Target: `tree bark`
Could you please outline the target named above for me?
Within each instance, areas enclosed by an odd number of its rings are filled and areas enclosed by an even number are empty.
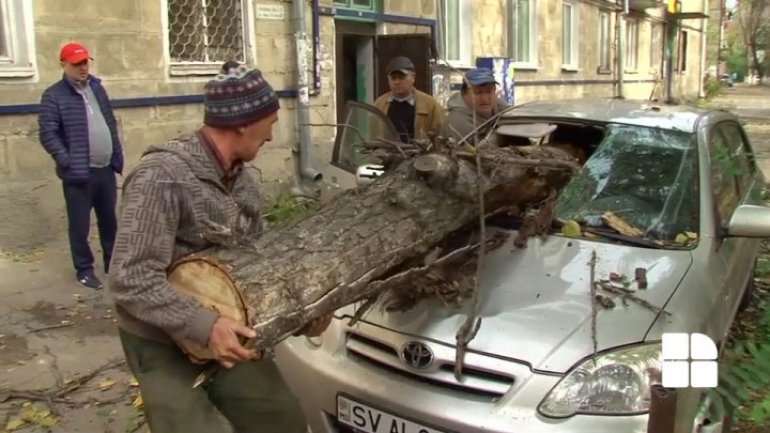
[[[248,345],[259,348],[270,348],[295,332],[313,319],[348,305],[377,296],[427,273],[431,268],[451,263],[473,251],[476,246],[466,244],[452,251],[427,254],[451,234],[478,222],[479,214],[478,184],[482,185],[484,203],[488,214],[511,208],[522,212],[546,201],[567,184],[577,166],[567,153],[556,148],[540,146],[503,148],[489,146],[478,148],[483,167],[477,171],[473,153],[430,153],[403,160],[369,186],[344,192],[303,219],[283,228],[267,231],[258,241],[245,245],[218,246],[198,253],[191,258],[214,260],[226,269],[235,285],[243,291],[257,337]]]

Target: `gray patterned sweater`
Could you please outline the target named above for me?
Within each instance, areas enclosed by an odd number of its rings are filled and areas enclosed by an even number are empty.
[[[121,212],[110,270],[109,286],[121,328],[128,332],[161,342],[170,342],[174,339],[188,338],[205,345],[216,318],[215,313],[203,307],[193,298],[175,290],[167,281],[166,274],[169,265],[185,255],[214,245],[258,237],[263,230],[258,189],[250,175],[241,168],[225,186],[225,173],[214,152],[200,132],[173,140],[162,146],[152,146],[145,151],[137,167],[127,176],[123,185]]]

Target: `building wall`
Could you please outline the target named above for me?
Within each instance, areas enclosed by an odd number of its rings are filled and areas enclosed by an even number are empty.
[[[126,170],[131,170],[146,146],[161,143],[185,131],[190,131],[201,125],[202,105],[185,98],[199,99],[209,75],[171,75],[167,50],[168,0],[123,0],[116,2],[61,0],[8,0],[26,8],[29,33],[23,36],[30,50],[33,76],[8,78],[0,67],[0,198],[3,202],[0,219],[25,222],[20,225],[12,224],[0,229],[0,245],[7,249],[20,245],[37,245],[62,232],[65,224],[60,184],[54,173],[54,164],[38,142],[37,118],[33,111],[44,89],[62,76],[57,57],[61,46],[71,40],[82,42],[89,47],[94,58],[93,72],[104,80],[106,88],[117,105],[131,103],[131,107],[116,109],[126,154]],[[268,196],[293,186],[297,171],[297,136],[296,103],[292,92],[297,86],[291,0],[245,0],[248,49],[245,60],[260,67],[269,81],[283,96],[274,141],[268,144],[254,163],[259,181]],[[546,98],[610,96],[616,93],[614,73],[597,73],[599,10],[611,4],[602,0],[579,1],[579,67],[571,72],[561,69],[561,0],[537,0],[537,68],[516,68],[516,103]],[[321,170],[330,159],[335,131],[337,101],[335,79],[335,27],[340,17],[333,16],[333,0],[320,0],[318,62],[320,74],[320,94],[310,96],[311,152],[314,165]],[[472,57],[508,55],[508,0],[474,0],[466,16],[472,17],[473,31],[469,37]],[[429,33],[439,13],[435,0],[382,0],[382,11],[390,21],[384,22],[380,13],[368,16],[378,20],[378,34]],[[649,21],[640,24],[639,69],[625,75],[628,82],[624,87],[626,97],[648,97],[653,90],[654,69],[649,63]],[[677,76],[675,87],[684,95],[697,92],[699,50],[690,50],[688,74]],[[460,72],[473,65],[435,66],[435,73],[446,76],[445,88],[460,81]],[[283,19],[272,19],[257,11],[258,6],[281,6]],[[311,38],[313,15],[306,1],[306,30]],[[157,97],[182,98],[185,103],[153,102]],[[690,46],[695,47],[701,37],[691,31]],[[614,42],[615,22],[611,20],[611,35]],[[143,105],[136,98],[151,98]],[[312,65],[312,53],[308,52],[308,66]],[[313,87],[313,73],[308,76]]]
[[[515,104],[542,99],[572,97],[608,97],[617,95],[617,16],[613,9],[613,3],[600,0],[581,0],[576,2],[578,10],[578,66],[577,70],[562,68],[562,10],[563,0],[536,0],[537,65],[516,65],[515,70]],[[632,10],[630,16],[639,22],[637,58],[637,68],[624,71],[623,95],[627,98],[637,99],[662,98],[664,86],[661,60],[664,38],[660,36],[653,45],[652,28],[656,25],[658,34],[663,34],[663,2],[656,8],[637,11]],[[508,10],[509,0],[473,0],[473,28],[472,59],[479,57],[509,57],[507,30],[510,26],[507,16],[513,12]],[[675,74],[673,87],[679,97],[694,98],[698,96],[698,83],[700,79],[700,20],[686,20],[685,24],[695,28],[689,29],[688,71],[684,74]],[[611,71],[599,71],[600,11],[610,11]],[[437,72],[445,75],[450,83],[457,87],[461,81],[460,72],[473,66],[473,62],[465,65],[452,64],[452,68],[438,66]],[[703,0],[684,0],[688,10],[702,10]],[[452,92],[439,95],[445,100]],[[657,50],[657,54],[653,54],[653,46]]]
[[[0,218],[22,224],[4,224],[0,232],[0,249],[12,249],[39,245],[61,234],[65,224],[61,185],[54,173],[54,163],[39,143],[36,113],[20,114],[34,110],[44,89],[62,77],[57,55],[62,44],[73,40],[86,44],[94,58],[92,72],[100,77],[114,102],[134,98],[201,96],[204,84],[211,76],[170,76],[165,26],[166,0],[123,0],[116,2],[61,0],[35,0],[28,19],[33,36],[35,76],[18,78],[0,77],[0,201]],[[126,171],[132,169],[146,146],[162,143],[183,132],[195,130],[202,122],[202,107],[200,103],[153,105],[148,106],[116,109],[126,157]],[[256,62],[276,90],[285,92],[296,88],[295,54],[290,1],[259,0],[259,4],[279,5],[285,8],[285,20],[259,19],[256,13],[256,0],[249,0],[247,22],[252,28],[254,46],[246,57],[251,62]],[[282,96],[278,123],[274,131],[275,140],[265,146],[254,164],[258,170],[256,176],[268,196],[291,187],[296,169],[297,127],[295,99]],[[311,96],[310,122],[316,124],[331,124],[335,123],[333,73],[333,19],[321,18],[319,61],[322,77],[320,95]],[[311,127],[313,160],[317,167],[329,161],[334,127]],[[309,3],[306,10],[308,38],[311,36],[312,15]]]

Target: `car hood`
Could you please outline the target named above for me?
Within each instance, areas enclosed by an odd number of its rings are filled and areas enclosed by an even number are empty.
[[[592,252],[596,253],[595,280],[608,279],[612,272],[633,279],[636,268],[646,268],[647,288],[637,290],[634,295],[658,308],[663,308],[692,264],[692,255],[687,251],[671,251],[619,245],[583,239],[573,239],[552,235],[544,239],[532,238],[525,249],[518,249],[512,245],[513,236],[501,247],[487,253],[479,292],[479,314],[482,320],[478,333],[468,346],[468,350],[526,363],[534,370],[558,373],[565,373],[577,362],[593,353],[591,296],[589,287]],[[446,307],[433,300],[427,300],[405,312],[386,312],[377,306],[364,315],[363,321],[422,339],[455,346],[457,331],[466,319],[464,309]],[[642,341],[658,314],[632,301],[626,305],[613,295],[616,305],[613,309],[597,308],[597,351]]]

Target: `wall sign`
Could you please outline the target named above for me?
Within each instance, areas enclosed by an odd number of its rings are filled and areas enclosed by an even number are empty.
[[[286,9],[284,5],[266,4],[259,4],[259,2],[256,6],[256,13],[257,19],[274,20],[285,20],[286,13]]]

